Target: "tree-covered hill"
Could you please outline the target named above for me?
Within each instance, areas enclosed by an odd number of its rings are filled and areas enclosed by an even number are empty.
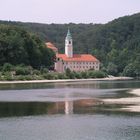
[[[29,65],[35,68],[39,68],[43,66],[50,67],[53,63],[53,62],[52,58],[54,57],[54,53],[49,49],[47,49],[44,42],[40,40],[37,36],[19,27],[8,25],[1,24],[0,27],[0,66],[4,65],[5,63],[9,63],[13,65],[17,65],[22,64]]]
[[[56,45],[59,49],[59,52],[64,52],[64,41],[67,31],[68,28],[70,28],[73,37],[74,51],[76,53],[90,53],[96,56],[102,63],[104,68],[103,69],[108,71],[110,75],[111,74],[115,75],[119,73],[123,73],[128,76],[136,76],[140,75],[140,13],[131,16],[127,16],[116,19],[106,24],[72,24],[74,23],[66,24],[48,24],[30,23],[14,22],[0,21],[0,23],[20,26],[39,35],[44,41],[50,41]]]

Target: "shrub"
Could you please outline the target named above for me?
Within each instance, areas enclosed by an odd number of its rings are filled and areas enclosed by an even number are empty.
[[[88,79],[88,73],[85,71],[84,71],[80,73],[81,77],[86,79],[87,77]]]
[[[46,73],[48,74],[43,74],[43,77],[46,79],[51,80],[55,79],[55,77],[53,73]]]
[[[95,71],[88,71],[88,78],[102,78],[107,77],[107,74],[105,72],[101,71],[97,71],[93,70]]]
[[[13,70],[13,65],[9,64],[10,63],[5,63],[2,68],[3,73],[4,72],[7,72],[8,70],[8,72]]]
[[[32,70],[33,70],[31,66],[25,66],[27,67],[23,66],[25,67],[19,66],[18,65],[15,69],[16,75],[27,75],[32,74]]]
[[[82,77],[80,73],[76,72],[75,73],[75,78],[77,79],[81,79]]]
[[[33,75],[40,75],[42,73],[38,70],[34,69],[33,71]]]
[[[41,70],[41,74],[46,74],[50,71],[46,68],[41,68],[40,72]]]
[[[65,73],[59,73],[57,74],[58,78],[59,79],[68,79],[68,78]]]
[[[10,72],[5,72],[3,76],[3,80],[11,81],[14,80]]]

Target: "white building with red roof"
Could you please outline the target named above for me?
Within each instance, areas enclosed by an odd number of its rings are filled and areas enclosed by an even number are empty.
[[[91,69],[98,70],[99,70],[100,66],[100,62],[99,61],[96,57],[89,54],[73,54],[73,46],[72,37],[69,30],[68,29],[67,37],[66,35],[65,42],[65,54],[62,54],[56,53],[56,57],[55,70],[58,72],[65,72],[66,69],[70,69],[72,71],[77,71],[75,72],[82,71],[86,71]]]

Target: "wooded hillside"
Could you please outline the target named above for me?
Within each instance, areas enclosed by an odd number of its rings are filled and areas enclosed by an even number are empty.
[[[11,63],[9,64],[16,65],[23,64],[32,66],[34,68],[38,68],[38,69],[43,66],[48,67],[48,68],[53,64],[53,60],[54,54],[51,50],[46,48],[45,43],[42,41],[35,35],[19,27],[8,25],[1,24],[0,27],[0,66],[2,66],[6,63]]]
[[[60,52],[64,52],[64,42],[68,27],[69,28],[70,28],[73,38],[74,50],[75,53],[90,53],[96,56],[101,61],[103,65],[102,68],[110,74],[116,75],[120,73],[123,73],[124,75],[131,76],[136,76],[140,75],[140,13],[134,15],[122,17],[106,24],[72,24],[74,23],[66,24],[47,24],[31,23],[13,22],[1,21],[0,23],[21,26],[19,27],[23,27],[26,29],[35,33],[42,38],[42,40],[46,41],[50,41],[56,45],[56,47],[58,47]]]

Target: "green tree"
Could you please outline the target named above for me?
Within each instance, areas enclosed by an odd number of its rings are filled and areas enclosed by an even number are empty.
[[[15,65],[21,64],[30,65],[35,68],[39,68],[38,69],[42,66],[47,66],[45,67],[50,68],[53,64],[55,55],[50,49],[46,48],[44,42],[40,40],[40,38],[34,34],[31,33],[26,31],[26,30],[15,26],[5,25],[0,25],[0,63],[1,67],[4,63],[9,63]]]
[[[107,67],[107,73],[111,75],[116,76],[118,74],[118,70],[116,65],[110,62]]]
[[[7,71],[9,72],[13,70],[13,65],[9,64],[10,63],[5,63],[2,68],[3,73],[4,72],[8,72]]]

